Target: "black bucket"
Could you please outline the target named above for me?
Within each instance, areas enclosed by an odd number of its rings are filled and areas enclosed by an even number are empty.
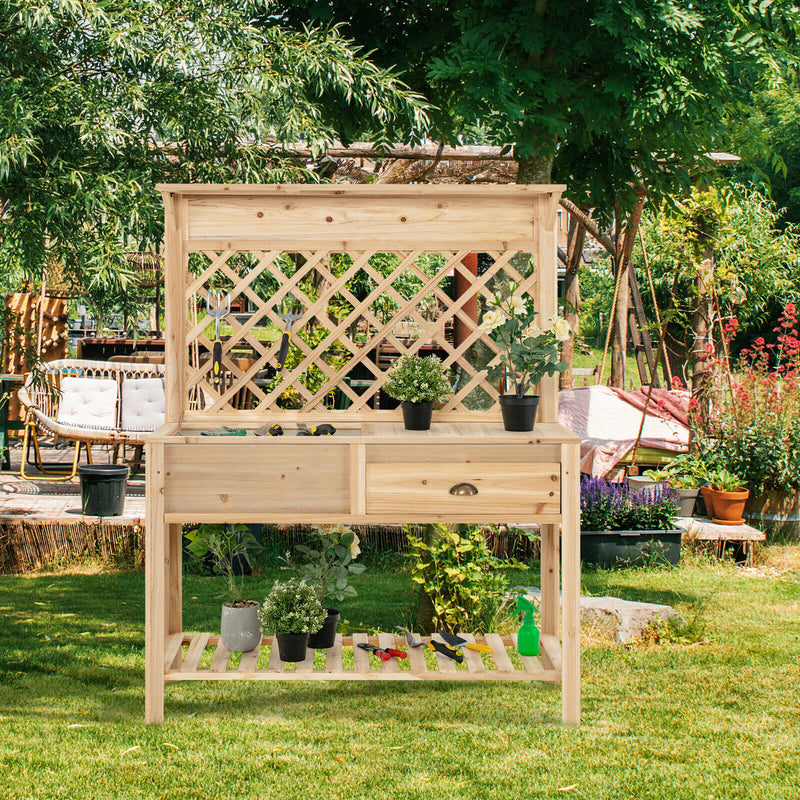
[[[82,514],[86,515],[102,517],[123,515],[126,490],[126,483],[129,472],[127,466],[108,464],[82,465],[77,468],[80,477]]]

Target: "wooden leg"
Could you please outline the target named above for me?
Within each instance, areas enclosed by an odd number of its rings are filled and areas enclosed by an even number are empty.
[[[563,578],[562,659],[562,721],[566,724],[579,724],[581,696],[580,681],[580,496],[579,445],[564,444],[561,449],[562,459],[562,559]]]
[[[558,525],[548,524],[540,525],[541,541],[540,555],[541,559],[541,631],[543,635],[559,636],[560,601],[559,594],[560,585],[559,530]],[[547,653],[543,649],[541,655],[543,665],[548,669],[555,668]]]
[[[183,628],[182,623],[182,524],[169,524],[167,530],[169,539],[166,581],[169,602],[167,612],[166,627],[169,634],[182,632]]]
[[[148,472],[146,492],[146,546],[145,557],[146,579],[145,682],[145,720],[147,724],[163,722],[164,706],[165,643],[167,634],[167,591],[166,582],[168,570],[168,527],[164,522],[164,508],[163,495],[160,490],[162,485],[164,456],[163,446],[151,445],[151,468]]]

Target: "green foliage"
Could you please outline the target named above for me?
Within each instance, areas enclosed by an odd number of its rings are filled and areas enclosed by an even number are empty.
[[[298,569],[304,581],[315,587],[321,603],[332,598],[340,602],[357,596],[357,591],[350,583],[350,576],[364,573],[366,566],[353,561],[360,554],[359,538],[351,529],[343,525],[318,525],[313,528],[308,545],[295,545],[295,551],[301,555],[300,559],[293,558],[287,561],[289,565]]]
[[[228,601],[236,603],[246,600],[243,596],[244,579],[240,573],[242,564],[250,564],[251,557],[261,548],[246,524],[231,525],[227,524],[203,524],[195,528],[185,531],[185,535],[189,542],[187,547],[196,557],[203,559],[210,553],[226,581]]]
[[[276,581],[259,610],[259,617],[264,631],[278,633],[316,633],[322,626],[326,617],[326,613],[320,602],[315,589],[304,581],[292,578],[284,582]]]
[[[709,482],[715,490],[726,492],[735,492],[740,490],[744,487],[745,481],[739,476],[723,468],[709,472]]]
[[[427,526],[425,539],[407,532],[410,550],[407,555],[411,568],[411,579],[433,603],[434,627],[455,632],[484,631],[495,630],[489,627],[501,615],[509,585],[503,569],[524,567],[516,561],[505,561],[492,556],[487,545],[484,529],[480,527],[436,525]]]
[[[304,140],[317,148],[339,136],[414,141],[426,124],[425,103],[389,72],[371,63],[334,29],[291,31],[276,26],[260,31],[251,22],[265,8],[261,0],[165,3],[160,0],[118,0],[114,3],[65,0],[5,0],[0,5],[0,175],[4,208],[0,237],[0,271],[15,269],[37,277],[51,258],[61,263],[66,275],[96,298],[125,291],[131,279],[125,253],[132,250],[157,250],[163,237],[163,207],[154,186],[158,182],[310,182],[320,177],[284,154],[276,143]]]
[[[402,402],[422,402],[439,401],[451,393],[451,387],[447,380],[442,362],[435,356],[421,357],[416,354],[404,354],[393,366],[383,388],[388,395]]]
[[[533,321],[538,315],[534,308],[532,299],[526,296],[514,296],[514,285],[510,285],[505,295],[497,292],[489,302],[490,309],[484,315],[480,326],[501,348],[499,363],[487,368],[487,374],[492,380],[508,380],[513,386],[513,393],[520,398],[539,383],[544,376],[562,372],[568,367],[567,362],[559,362],[559,343],[570,336],[569,326],[563,318],[558,317],[549,329],[544,330]]]

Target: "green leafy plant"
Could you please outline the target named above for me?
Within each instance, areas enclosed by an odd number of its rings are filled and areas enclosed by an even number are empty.
[[[249,565],[251,556],[261,547],[248,527],[243,524],[232,525],[226,524],[203,524],[186,532],[185,536],[189,541],[187,548],[198,558],[203,559],[209,554],[213,557],[218,569],[225,578],[227,591],[221,597],[228,597],[229,604],[239,608],[249,602],[243,598],[244,580],[243,575],[237,573],[239,566],[243,563]]]
[[[494,630],[492,626],[504,613],[504,599],[510,587],[503,569],[524,568],[519,562],[493,557],[487,546],[484,527],[436,525],[427,526],[424,539],[407,531],[410,550],[407,555],[411,568],[412,579],[432,605],[432,622],[434,628],[465,632]]]
[[[451,387],[447,380],[442,362],[436,356],[421,357],[416,354],[402,356],[391,369],[383,388],[388,395],[402,402],[428,402],[441,400],[451,392]]]
[[[493,380],[505,380],[513,389],[513,393],[520,398],[539,383],[544,376],[562,372],[567,368],[567,362],[559,362],[559,343],[569,338],[570,330],[568,323],[559,316],[547,330],[543,329],[534,321],[538,314],[534,308],[532,299],[526,295],[514,295],[514,287],[511,283],[506,294],[496,293],[489,302],[490,308],[484,315],[480,326],[501,348],[499,363],[488,367],[487,374]]]
[[[360,553],[359,539],[356,533],[345,525],[319,525],[313,527],[309,545],[296,545],[295,550],[303,558],[297,563],[293,560],[286,560],[290,566],[296,566],[301,573],[303,580],[314,587],[321,603],[330,598],[340,601],[358,596],[356,589],[348,583],[350,576],[363,573],[366,568],[363,564],[353,562]]]
[[[323,625],[326,615],[314,587],[302,580],[294,578],[284,582],[276,581],[262,604],[259,615],[263,630],[281,634],[288,633],[316,633]]]
[[[744,489],[745,482],[738,476],[725,469],[719,469],[709,474],[709,479],[713,488],[719,491],[728,492],[735,492]]]

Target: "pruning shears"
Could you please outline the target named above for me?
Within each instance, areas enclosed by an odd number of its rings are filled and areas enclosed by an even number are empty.
[[[282,370],[288,354],[289,345],[292,334],[292,326],[294,322],[302,317],[302,307],[299,301],[296,300],[293,294],[289,292],[282,302],[278,316],[285,322],[285,328],[281,338],[277,362],[277,371]]]
[[[401,659],[407,658],[407,652],[391,648],[383,649],[367,643],[359,643],[358,647],[371,653],[377,656],[383,661],[387,661],[394,657]]]

